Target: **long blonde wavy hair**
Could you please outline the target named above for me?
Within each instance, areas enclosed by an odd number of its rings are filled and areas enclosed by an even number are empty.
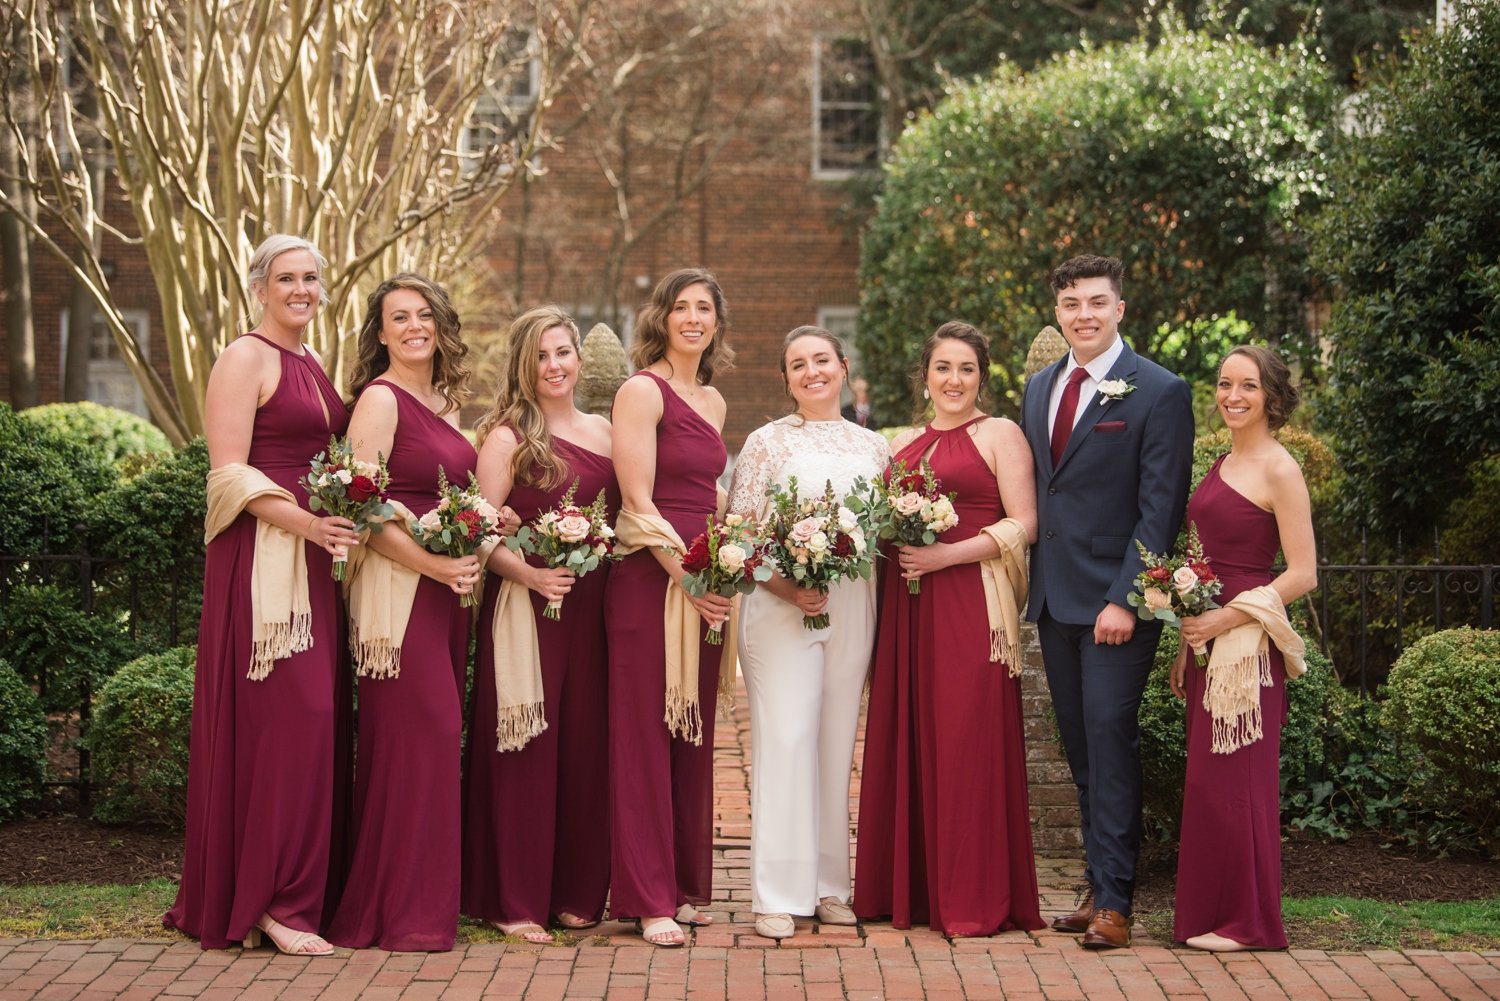
[[[401,289],[414,291],[423,296],[433,311],[436,347],[433,360],[433,386],[444,398],[445,404],[439,416],[461,409],[473,393],[467,388],[471,372],[463,361],[469,350],[461,338],[461,321],[446,291],[428,278],[412,273],[398,273],[383,281],[367,298],[366,310],[356,344],[356,357],[350,377],[350,394],[355,401],[367,385],[385,372],[390,366],[389,351],[379,338],[383,325],[383,301],[388,294]]]
[[[575,351],[581,355],[581,336],[575,320],[564,310],[551,303],[527,310],[512,321],[509,332],[508,347],[501,382],[492,409],[476,424],[476,438],[482,444],[492,430],[503,425],[512,428],[518,441],[511,464],[515,483],[550,490],[562,482],[570,471],[567,463],[552,451],[552,440],[537,398],[538,360],[542,335],[551,328],[562,327],[568,330]]]

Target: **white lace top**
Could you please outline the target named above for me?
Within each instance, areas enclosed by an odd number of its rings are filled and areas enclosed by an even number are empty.
[[[881,475],[891,460],[891,449],[883,435],[848,421],[803,421],[797,416],[787,416],[760,427],[748,436],[734,466],[727,511],[760,521],[770,512],[770,500],[764,492],[773,483],[787,489],[789,478],[796,476],[800,494],[821,493],[830,480],[840,497],[849,491],[857,477],[872,479]]]

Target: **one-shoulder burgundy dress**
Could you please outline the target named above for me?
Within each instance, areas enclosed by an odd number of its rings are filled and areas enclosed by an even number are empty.
[[[1173,936],[1179,941],[1211,932],[1262,949],[1288,946],[1282,923],[1279,773],[1280,734],[1287,710],[1284,658],[1273,642],[1269,648],[1273,686],[1260,688],[1263,737],[1227,755],[1211,753],[1212,719],[1203,705],[1207,672],[1190,661],[1188,666],[1186,712],[1187,760]],[[1217,602],[1224,606],[1239,593],[1271,583],[1280,540],[1276,517],[1230,487],[1220,476],[1221,456],[1190,499],[1186,516],[1197,528],[1204,551],[1223,586]]]
[[[221,949],[240,942],[264,913],[296,931],[323,929],[337,901],[348,790],[350,698],[344,612],[329,554],[321,546],[305,542],[313,641],[309,649],[275,662],[268,678],[249,681],[253,629],[250,587],[258,519],[246,512],[207,546],[202,611],[196,662],[183,873],[176,900],[163,922],[199,939],[204,949]],[[282,372],[272,396],[256,412],[247,463],[286,489],[305,510],[310,499],[298,482],[332,435],[344,435],[350,416],[336,389],[310,353],[296,354],[259,335],[249,334],[278,349]]]
[[[853,910],[863,919],[890,917],[898,929],[924,922],[947,936],[987,936],[1001,930],[1042,928],[1028,802],[1020,679],[1010,677],[1005,663],[989,661],[989,629],[980,563],[959,564],[922,576],[920,594],[911,595],[892,550],[882,572],[880,618],[872,679],[862,777]],[[939,537],[945,543],[966,541],[1005,516],[996,480],[968,434],[971,423],[949,430],[928,429],[893,457],[915,470],[925,452],[944,492],[955,492],[959,523]]]
[[[712,896],[713,733],[720,658],[726,647],[706,643],[706,623],[700,635],[699,683],[702,741],[696,745],[668,731],[665,721],[665,597],[670,578],[649,547],[630,554],[612,568],[606,591],[605,618],[609,649],[611,812],[611,860],[610,909],[613,917],[669,917],[684,903],[704,907]],[[717,505],[717,480],[728,457],[720,434],[661,378],[647,371],[632,376],[656,381],[664,404],[658,431],[653,503],[687,545],[704,530]]]
[[[575,580],[562,604],[559,621],[544,617],[545,598],[530,591],[542,669],[546,729],[517,751],[496,750],[497,709],[492,628],[501,583],[492,573],[479,622],[478,659],[469,714],[469,737],[465,753],[462,912],[473,917],[505,924],[532,922],[545,926],[550,915],[567,913],[590,921],[602,918],[609,886],[608,653],[603,619],[609,563]],[[620,495],[611,459],[554,436],[552,452],[566,467],[554,489],[516,484],[506,502],[525,523],[556,506],[575,481],[574,503],[590,505],[603,489],[612,519],[619,509]],[[545,565],[534,555],[527,558],[534,567]]]
[[[459,910],[461,733],[471,611],[448,586],[424,575],[420,580],[402,644],[399,675],[391,678],[360,677],[354,823],[354,852],[346,889],[327,937],[333,944],[354,948],[378,947],[388,951],[446,951],[453,947]],[[437,507],[440,466],[451,484],[466,485],[477,459],[469,439],[400,387],[377,379],[395,394],[399,419],[388,464],[391,496],[420,516]]]

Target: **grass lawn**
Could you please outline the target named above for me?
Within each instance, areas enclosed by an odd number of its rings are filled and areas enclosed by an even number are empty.
[[[1396,904],[1342,897],[1320,897],[1303,899],[1283,898],[1283,915],[1290,947],[1348,952],[1366,949],[1429,948],[1448,950],[1500,950],[1500,898],[1457,903],[1419,902]],[[1167,910],[1147,914],[1142,920],[1149,934],[1160,942],[1171,942],[1173,911]]]

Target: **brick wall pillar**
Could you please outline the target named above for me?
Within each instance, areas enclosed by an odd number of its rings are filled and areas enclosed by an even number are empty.
[[[1039,856],[1062,857],[1083,857],[1075,786],[1061,749],[1054,736],[1049,693],[1036,629],[1033,624],[1022,622],[1023,668],[1022,685],[1024,722],[1027,752],[1029,799],[1033,830],[1034,850]]]

